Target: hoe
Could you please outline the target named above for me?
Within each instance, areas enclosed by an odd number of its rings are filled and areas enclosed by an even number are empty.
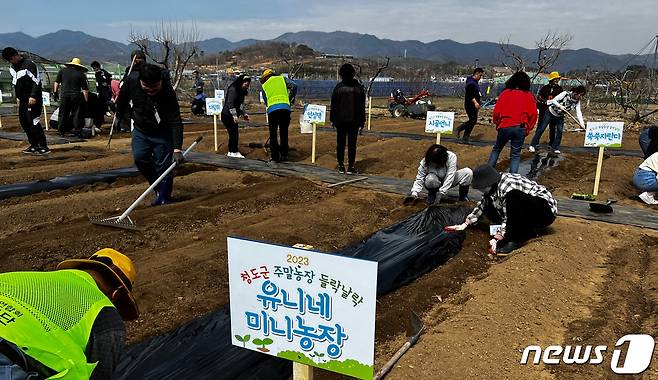
[[[159,178],[146,189],[134,203],[119,216],[104,218],[96,216],[90,216],[89,219],[91,223],[96,225],[112,227],[131,230],[140,230],[140,227],[137,226],[129,216],[129,215],[160,182],[176,167],[175,161]],[[186,156],[189,151],[190,151],[202,140],[202,136],[200,136],[183,152],[183,156]]]

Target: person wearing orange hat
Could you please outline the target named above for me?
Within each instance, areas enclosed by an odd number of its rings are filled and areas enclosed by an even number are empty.
[[[88,85],[86,77],[87,68],[81,64],[80,58],[74,58],[59,71],[53,86],[53,91],[56,95],[59,90],[59,105],[60,109],[58,127],[58,131],[61,136],[70,131],[82,138],[83,116],[84,116],[82,111],[83,101],[88,102]]]
[[[123,321],[135,319],[140,315],[132,291],[136,278],[136,271],[132,261],[126,256],[111,248],[100,249],[88,259],[74,259],[61,262],[55,271],[43,272],[12,272],[0,274],[0,374],[10,373],[9,379],[38,378],[79,379],[112,379],[125,339],[125,326]],[[37,375],[31,378],[28,374]]]
[[[537,106],[539,113],[538,120],[541,124],[546,111],[548,108],[547,101],[551,100],[564,91],[560,85],[561,75],[556,71],[552,71],[548,77],[548,84],[543,86],[540,90],[537,96]],[[555,139],[555,133],[556,123],[552,121],[549,125],[549,145],[552,146]]]

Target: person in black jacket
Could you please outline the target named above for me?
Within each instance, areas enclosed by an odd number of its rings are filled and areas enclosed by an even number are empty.
[[[646,159],[654,153],[658,151],[658,125],[653,125],[648,128],[642,131],[639,137],[639,143],[645,158]]]
[[[61,136],[70,131],[82,138],[82,131],[84,124],[84,109],[88,100],[88,85],[86,77],[87,68],[82,65],[79,58],[73,58],[66,66],[58,72],[53,88],[53,92],[60,92],[59,101],[60,110],[59,115],[58,131]]]
[[[12,76],[12,83],[15,88],[15,95],[18,102],[18,107],[19,121],[27,136],[30,146],[22,151],[26,154],[43,155],[50,153],[44,132],[40,122],[40,117],[42,106],[42,85],[39,72],[35,63],[22,57],[14,47],[7,47],[2,50],[2,58],[11,63],[10,72]]]
[[[106,70],[102,68],[98,61],[93,61],[90,66],[91,66],[95,73],[96,84],[96,88],[98,95],[99,101],[107,106],[109,106],[110,101],[112,97],[111,86],[112,75]]]
[[[466,81],[465,94],[465,101],[464,105],[468,118],[468,120],[460,125],[457,130],[457,138],[459,139],[462,132],[464,133],[462,140],[464,142],[468,142],[472,131],[477,123],[478,110],[480,109],[481,101],[481,91],[478,83],[482,77],[484,72],[483,68],[476,68],[473,73],[473,75],[468,77]]]
[[[121,116],[131,111],[134,122],[134,129],[132,135],[132,145],[134,160],[137,167],[151,184],[174,162],[180,164],[185,161],[181,151],[183,136],[183,126],[178,102],[175,91],[165,78],[162,68],[152,64],[142,64],[137,77],[130,76],[122,86],[117,101],[117,120],[121,120]],[[159,205],[170,203],[173,186],[173,175],[169,175],[155,189],[156,197],[152,204]],[[132,108],[129,106],[132,100]]]
[[[239,131],[237,123],[239,116],[248,121],[249,117],[244,110],[244,100],[251,82],[251,78],[246,75],[240,75],[229,86],[226,91],[225,103],[221,113],[221,121],[227,130],[229,137],[227,157],[240,158],[245,158],[238,150]]]
[[[355,164],[357,139],[359,130],[365,125],[365,91],[361,83],[354,78],[356,73],[354,67],[350,64],[346,62],[339,70],[342,81],[336,85],[332,93],[330,113],[330,121],[337,131],[337,153],[338,169],[340,173],[345,173],[344,158],[345,145],[346,137],[348,142],[348,165],[347,174],[356,174]]]

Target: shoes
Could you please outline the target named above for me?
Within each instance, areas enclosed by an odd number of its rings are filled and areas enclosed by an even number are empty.
[[[351,167],[348,167],[346,174],[358,174],[358,172],[355,168],[354,166],[349,166]]]
[[[40,156],[49,154],[51,152],[49,148],[47,147],[38,147],[35,153],[33,154],[37,155],[41,155]]]
[[[228,157],[244,159],[245,157],[239,152],[230,152],[226,154]]]
[[[647,204],[654,205],[658,205],[658,201],[656,198],[656,193],[646,192],[644,192],[638,196],[640,199]]]
[[[281,162],[285,162],[288,161],[288,156],[287,154],[285,155],[281,155],[281,159],[280,160]]]
[[[469,201],[468,194],[470,186],[459,186],[459,201]]]
[[[517,249],[521,248],[524,245],[520,242],[514,241],[507,241],[506,243],[501,246],[497,247],[496,252],[498,254],[508,254]]]
[[[338,172],[341,174],[345,174],[346,172],[346,170],[344,164],[339,164],[338,167]]]
[[[173,202],[171,196],[173,188],[173,177],[168,177],[161,181],[155,189],[156,197],[151,204],[153,206],[164,205],[169,204]]]
[[[23,150],[22,153],[27,154],[33,154],[37,153],[38,149],[38,147],[33,146],[29,146],[29,147]]]
[[[536,152],[536,148],[534,146],[530,145],[528,148],[528,149],[530,153],[534,153]]]
[[[561,151],[557,149],[556,149],[552,152],[557,155],[561,154]]]

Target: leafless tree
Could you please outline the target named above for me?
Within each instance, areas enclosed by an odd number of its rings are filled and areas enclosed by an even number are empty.
[[[652,88],[651,78],[641,77],[632,70],[625,70],[621,76],[612,76],[609,80],[613,89],[612,94],[615,102],[626,114],[630,109],[633,113],[632,122],[638,122],[658,112],[658,108],[649,112],[648,107],[651,102]]]
[[[377,77],[387,68],[388,68],[390,60],[390,57],[386,57],[386,63],[382,66],[378,67],[377,71],[376,72],[370,80],[366,91],[366,97],[369,99],[371,92],[373,84]]]
[[[572,40],[573,36],[569,34],[560,34],[550,31],[547,34],[535,42],[535,47],[536,59],[531,62],[533,67],[536,71],[531,80],[532,81],[542,72],[555,64],[562,52],[569,44]],[[527,65],[527,59],[520,51],[510,44],[510,37],[508,36],[505,40],[501,40],[499,44],[503,57],[502,64],[509,69],[516,71],[526,71]]]
[[[200,34],[196,23],[194,22],[188,25],[173,21],[166,21],[162,20],[147,32],[138,32],[131,28],[129,40],[140,48],[148,58],[161,65],[172,75],[172,86],[177,89],[183,77],[183,72],[190,61],[199,51],[198,42]]]

